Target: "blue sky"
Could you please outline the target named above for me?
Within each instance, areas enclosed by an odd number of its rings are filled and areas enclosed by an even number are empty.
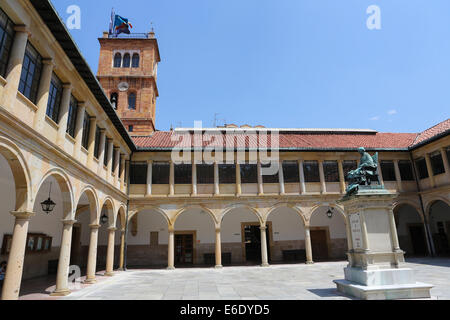
[[[98,37],[108,30],[111,8],[132,22],[135,32],[148,32],[152,21],[158,39],[162,61],[158,69],[158,85],[160,96],[157,102],[156,127],[160,130],[169,130],[171,123],[175,127],[193,127],[195,120],[202,120],[205,127],[213,126],[215,113],[219,113],[217,124],[230,123],[286,128],[369,128],[385,132],[420,132],[450,117],[450,1],[446,0],[247,0],[94,0],[52,0],[64,21],[68,18],[67,7],[74,4],[81,8],[81,29],[70,31],[93,71],[97,72],[99,49]],[[375,4],[381,8],[381,30],[370,30],[366,27],[367,7]]]

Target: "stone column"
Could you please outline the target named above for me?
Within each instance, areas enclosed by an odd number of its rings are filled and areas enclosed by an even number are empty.
[[[263,267],[267,267],[269,266],[268,262],[267,243],[266,236],[266,232],[267,226],[261,226],[260,228],[261,234],[260,238],[261,242],[261,254],[262,262],[261,266]]]
[[[170,161],[170,166],[169,183],[169,195],[173,196],[175,193],[174,187],[175,181],[174,163],[173,161]]]
[[[192,164],[192,195],[197,195],[197,165],[194,160],[194,162]]]
[[[362,238],[362,242],[363,250],[366,252],[370,251],[369,248],[369,243],[368,236],[367,225],[365,220],[365,216],[364,212],[361,212],[360,217],[361,228]]]
[[[169,233],[168,248],[168,265],[167,269],[170,270],[171,270],[175,269],[174,264],[174,248],[175,250],[174,241],[174,228],[173,226],[169,226],[168,233]]]
[[[319,172],[320,181],[321,185],[321,192],[322,194],[327,192],[326,187],[326,183],[324,174],[323,161],[324,160],[318,160]]]
[[[66,132],[67,132],[68,118],[70,103],[72,91],[72,85],[70,84],[63,84],[63,89],[60,108],[59,119],[59,126],[58,131],[57,144],[61,147],[65,146],[64,145]]]
[[[221,236],[220,232],[221,232],[220,228],[216,228],[215,231],[216,231],[215,248],[215,259],[216,263],[215,268],[222,268],[223,266],[222,267],[221,243]]]
[[[5,77],[7,82],[6,83],[3,90],[2,97],[0,97],[0,101],[2,106],[8,109],[12,109],[14,107],[12,102],[16,99],[18,89],[21,75],[24,57],[28,40],[30,33],[28,28],[24,25],[18,25],[14,27],[15,33],[8,63]]]
[[[120,147],[114,147],[114,154],[115,161],[113,169],[114,175],[114,186],[117,187],[118,187],[119,171],[120,153]]]
[[[343,162],[342,160],[338,160],[339,179],[339,180],[341,192],[343,195],[346,191],[345,177],[343,167]]]
[[[279,185],[280,195],[285,195],[285,191],[284,176],[283,167],[283,163],[281,160],[279,163]]]
[[[383,187],[384,185],[384,181],[381,168],[380,161],[379,159],[377,164],[378,166],[377,170],[379,177],[380,183]],[[359,167],[359,162],[358,165]]]
[[[394,164],[395,174],[397,184],[397,188],[399,192],[402,192],[403,190],[401,176],[399,168],[399,160],[394,160]]]
[[[240,165],[239,162],[236,161],[236,173],[235,171],[236,179],[236,196],[240,196],[242,194],[241,179]]]
[[[305,194],[306,192],[306,187],[304,174],[303,161],[301,158],[300,160],[298,160],[299,167],[299,171],[300,189],[300,194]]]
[[[125,231],[123,228],[121,231],[121,241],[120,248],[119,265],[119,270],[123,271],[124,269],[124,259],[125,241]]]
[[[88,140],[88,165],[94,172],[93,162],[94,154],[95,142],[95,138],[97,121],[95,117],[90,117],[89,133]]]
[[[95,272],[96,273],[97,248],[98,234],[98,230],[101,226],[97,224],[91,224],[90,226],[89,224],[91,231],[90,236],[89,251],[88,255],[87,272],[85,283],[90,284],[91,284],[96,282]]]
[[[125,182],[125,155],[121,155],[120,162],[121,162],[120,185],[120,189],[123,191],[124,186]]]
[[[430,154],[426,153],[425,155],[426,165],[430,182],[430,187],[433,188],[435,187],[435,183],[434,176],[433,172],[430,158]]]
[[[42,131],[44,127],[44,123],[46,115],[48,103],[49,95],[49,91],[54,65],[52,59],[44,59],[41,74],[37,96],[36,105],[38,108],[34,116],[33,125],[35,130]]]
[[[35,215],[33,212],[14,212],[10,212],[15,218],[12,240],[5,277],[2,290],[2,300],[18,300],[23,272],[23,267],[26,245],[29,222],[31,217]]]
[[[214,195],[218,196],[220,194],[219,185],[219,168],[218,163],[216,160],[214,163]]]
[[[399,244],[398,236],[396,226],[394,214],[393,209],[390,209],[389,212],[389,220],[391,235],[393,247],[393,251],[396,252],[402,251],[401,250]]]
[[[114,260],[115,237],[115,231],[118,229],[114,227],[111,227],[107,229],[109,230],[108,239],[107,253],[106,264],[106,269],[105,276],[113,276]]]
[[[77,116],[75,130],[75,140],[74,157],[75,159],[79,159],[82,143],[83,129],[83,125],[86,107],[84,102],[79,102],[78,105]]]
[[[152,193],[152,170],[153,162],[152,160],[148,160],[147,163],[147,181],[146,196],[150,196]]]
[[[306,260],[306,264],[313,264],[312,249],[310,233],[310,226],[305,226],[305,242]]]
[[[63,220],[63,229],[61,245],[60,249],[58,267],[55,291],[50,296],[65,296],[71,293],[68,287],[68,281],[70,260],[73,224],[77,221],[73,220]]]
[[[258,195],[260,196],[264,194],[263,187],[263,180],[262,176],[261,163],[260,159],[258,159],[257,164],[257,175],[258,191]]]
[[[440,150],[444,166],[446,174],[449,178],[450,174],[450,170],[449,161],[447,155],[446,149],[443,146]]]
[[[107,170],[106,181],[110,181],[112,174],[112,157],[114,149],[113,139],[109,139],[107,140],[108,146],[108,153],[104,156],[107,156],[107,166],[106,164]]]
[[[100,136],[98,150],[98,164],[97,173],[100,177],[103,170],[104,158],[106,157],[105,152],[105,145],[107,137],[106,136],[106,129],[100,129]]]

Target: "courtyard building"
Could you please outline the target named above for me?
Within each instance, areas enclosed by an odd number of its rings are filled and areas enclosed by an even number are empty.
[[[346,259],[349,223],[339,202],[347,188],[346,174],[358,166],[358,147],[364,147],[370,154],[378,152],[380,184],[397,195],[393,209],[400,246],[408,256],[450,256],[450,118],[427,130],[416,133],[386,133],[365,129],[289,129],[228,125],[216,128],[182,128],[166,131],[156,130],[157,67],[161,60],[155,32],[114,37],[107,32],[100,37],[99,72],[94,75],[49,0],[4,0],[0,8],[0,185],[2,206],[0,218],[0,260],[8,263],[1,299],[18,299],[22,281],[53,274],[57,283],[53,295],[69,295],[69,266],[78,266],[86,275],[85,283],[95,283],[98,270],[109,276],[126,267],[156,267],[172,269],[190,266],[221,268],[230,265],[260,265],[264,267],[279,263],[308,263]],[[56,204],[53,210],[45,212],[43,202],[49,198]],[[278,169],[269,174],[265,174],[273,165]]]

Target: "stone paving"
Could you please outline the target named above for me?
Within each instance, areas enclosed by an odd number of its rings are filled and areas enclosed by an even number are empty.
[[[267,268],[257,267],[226,267],[222,269],[194,268],[170,270],[130,270],[116,273],[113,277],[75,292],[62,299],[75,300],[162,300],[218,300],[222,299],[231,300],[280,300],[305,299],[309,300],[326,299],[351,299],[337,292],[333,280],[343,278],[343,269],[348,262],[332,262],[316,263],[312,265],[299,264],[283,265],[273,265]],[[443,299],[450,300],[450,259],[417,258],[408,260],[407,266],[415,270],[417,281],[435,285],[431,292],[434,299]]]

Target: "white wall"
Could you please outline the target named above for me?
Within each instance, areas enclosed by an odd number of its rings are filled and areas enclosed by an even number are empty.
[[[328,226],[330,233],[330,239],[339,239],[346,238],[346,228],[343,216],[335,208],[333,211],[333,215],[331,219],[327,217],[326,213],[329,208],[325,206],[319,208],[315,210],[311,218],[311,222],[310,223],[311,227],[321,227]]]
[[[242,243],[241,230],[241,222],[258,222],[258,219],[256,215],[248,209],[242,208],[238,208],[227,213],[224,217],[222,221],[221,228],[221,242],[226,243]]]
[[[409,236],[408,224],[413,223],[419,223],[421,224],[422,222],[418,213],[415,208],[409,205],[401,205],[394,213],[396,217],[397,227],[398,236]]]
[[[3,241],[4,234],[12,234],[14,223],[14,217],[9,213],[15,209],[15,187],[12,172],[6,159],[0,154],[0,199],[1,203],[0,214],[0,241]]]
[[[195,230],[197,243],[215,243],[215,227],[213,219],[209,214],[201,210],[197,209],[192,209],[184,212],[178,217],[175,223],[175,231],[188,231]]]
[[[278,208],[269,215],[268,220],[272,222],[273,240],[276,241],[303,240],[304,240],[305,236],[304,225],[302,219],[293,209],[287,208]]]
[[[159,244],[168,244],[168,229],[167,222],[163,216],[158,212],[154,210],[143,210],[137,214],[137,221],[138,231],[136,236],[131,235],[131,222],[129,225],[128,230],[127,245],[150,245],[150,232],[158,232],[158,238]]]

